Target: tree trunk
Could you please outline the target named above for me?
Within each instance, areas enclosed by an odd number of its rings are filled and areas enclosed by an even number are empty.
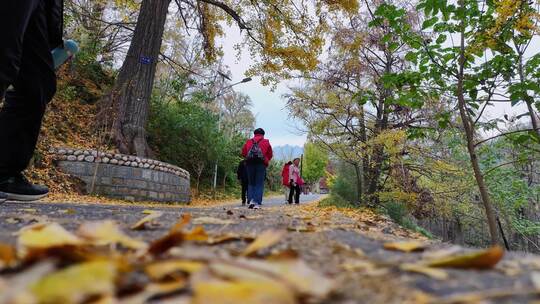
[[[223,191],[225,191],[226,187],[226,181],[228,176],[227,172],[225,172],[222,180]]]
[[[112,139],[122,154],[134,154],[141,157],[147,157],[153,154],[147,143],[146,130],[150,101],[161,44],[170,0],[142,0],[140,12],[132,41],[125,60],[121,68],[115,84],[111,92],[104,98],[102,111],[100,115],[104,116],[102,121],[110,125]]]
[[[362,183],[363,175],[362,170],[360,165],[356,163],[354,165],[356,175],[357,189],[357,204],[360,205],[362,204],[363,198],[363,181]]]
[[[492,203],[487,188],[485,184],[484,177],[481,171],[474,143],[474,130],[466,109],[466,104],[464,96],[464,77],[465,55],[465,39],[464,26],[462,21],[460,38],[461,40],[459,62],[459,70],[457,82],[457,89],[458,105],[461,118],[465,133],[465,137],[472,167],[485,211],[491,239],[491,244],[494,245],[498,244],[496,219]],[[461,7],[464,9],[464,0],[460,0]]]

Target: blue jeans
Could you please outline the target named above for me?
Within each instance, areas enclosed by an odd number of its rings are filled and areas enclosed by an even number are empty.
[[[248,183],[248,201],[260,205],[262,204],[263,195],[264,189],[264,185],[266,174],[266,168],[264,164],[260,163],[252,163],[254,164],[247,163]]]

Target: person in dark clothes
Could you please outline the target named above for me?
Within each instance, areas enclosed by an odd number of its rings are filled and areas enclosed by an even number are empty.
[[[2,31],[2,39],[0,39],[0,100],[4,99],[0,114],[0,200],[10,199],[19,200],[34,200],[39,199],[47,195],[48,191],[47,187],[32,184],[21,174],[29,164],[34,152],[46,107],[53,97],[56,91],[56,79],[51,52],[54,48],[63,45],[62,35],[63,29],[63,0],[0,0],[0,27]],[[11,85],[12,89],[7,90]]]
[[[247,200],[248,182],[248,177],[246,160],[242,160],[241,162],[240,160],[237,170],[237,177],[241,185],[241,190],[242,206],[246,205]]]
[[[273,156],[273,152],[269,140],[264,138],[265,132],[262,128],[259,128],[254,131],[254,137],[246,142],[242,150],[242,156],[246,159],[248,176],[248,191],[249,209],[260,209],[262,203],[264,191],[264,184],[266,176],[266,169]]]

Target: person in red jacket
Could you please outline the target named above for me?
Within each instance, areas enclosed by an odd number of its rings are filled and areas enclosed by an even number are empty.
[[[284,166],[282,170],[282,182],[285,198],[284,202],[287,203],[288,203],[288,199],[290,190],[289,171],[289,169],[292,164],[291,160],[290,162],[289,160]]]
[[[254,131],[254,137],[246,142],[242,149],[242,155],[245,159],[247,164],[248,182],[248,201],[250,202],[249,207],[251,209],[259,209],[262,203],[264,188],[264,183],[266,175],[266,169],[273,156],[273,152],[269,140],[264,138],[265,132],[262,128],[259,128]]]

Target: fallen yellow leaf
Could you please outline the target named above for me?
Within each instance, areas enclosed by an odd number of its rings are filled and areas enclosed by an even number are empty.
[[[403,242],[397,242],[385,243],[383,247],[388,250],[390,250],[406,252],[421,251],[425,249],[427,245],[426,243],[415,241],[407,241]]]
[[[398,267],[404,271],[413,272],[423,274],[437,280],[445,280],[449,277],[448,273],[442,270],[425,266],[426,265],[414,264],[402,264]]]
[[[251,237],[228,233],[229,234],[225,234],[216,236],[217,235],[210,236],[206,243],[210,245],[214,245],[232,241],[243,240],[253,241],[255,239]]]
[[[298,225],[294,226],[288,226],[287,229],[288,231],[301,232],[315,232],[316,230],[314,225]]]
[[[31,291],[36,297],[39,303],[79,303],[92,296],[101,296],[113,294],[115,289],[114,282],[117,272],[116,267],[111,261],[93,261],[72,266],[47,275],[31,286]]]
[[[163,254],[171,248],[180,244],[184,241],[184,232],[180,231],[171,231],[164,236],[156,240],[151,243],[148,249],[148,253],[155,255]]]
[[[18,245],[24,248],[41,249],[45,249],[53,247],[72,245],[76,246],[84,243],[80,238],[66,230],[60,225],[56,223],[48,223],[46,224],[39,224],[31,226],[27,228],[23,228],[20,233],[18,239]]]
[[[272,252],[268,257],[265,258],[268,260],[274,261],[287,260],[291,260],[298,259],[299,255],[297,251],[291,248],[276,252]]]
[[[281,284],[269,281],[261,284],[261,282],[243,281],[232,282],[220,281],[211,281],[209,282],[199,282],[194,285],[194,296],[191,304],[236,304],[240,303],[259,304],[293,304],[297,303],[293,293],[285,286]]]
[[[353,260],[355,261],[350,261],[342,264],[341,266],[344,270],[349,271],[359,272],[370,271],[374,271],[377,267],[374,263],[366,260]]]
[[[147,244],[141,241],[132,238],[123,233],[115,222],[111,220],[106,220],[102,221],[82,223],[77,232],[80,236],[90,241],[99,246],[115,244],[119,244],[130,249],[143,249],[147,247]]]
[[[15,248],[13,248],[13,246],[5,244],[0,243],[0,270],[11,265],[16,261],[16,257]]]
[[[69,209],[59,210],[60,214],[61,213],[69,215],[75,214],[77,212],[74,209],[68,208]]]
[[[193,219],[193,224],[215,224],[224,225],[231,224],[235,224],[235,221],[231,220],[219,219],[220,218],[210,217],[201,217]]]
[[[333,281],[320,274],[309,267],[304,261],[296,259],[290,260],[266,261],[251,259],[232,262],[211,263],[209,266],[213,273],[225,279],[230,279],[242,281],[258,281],[262,282],[271,281],[277,281],[286,285],[293,289],[298,294],[318,297],[323,298],[333,289]]]
[[[458,255],[454,255],[433,260],[426,263],[429,267],[445,267],[452,268],[475,269],[488,269],[493,267],[501,260],[504,255],[504,250],[499,246],[495,246],[488,249],[471,253],[462,254]]]
[[[267,230],[262,233],[244,250],[243,255],[246,256],[254,255],[258,250],[270,247],[276,244],[286,235],[286,231],[282,230]]]
[[[141,230],[145,228],[145,224],[146,224],[162,216],[163,214],[162,212],[158,211],[152,211],[149,213],[147,212],[148,215],[143,218],[133,225],[132,224],[131,229],[136,230]]]
[[[207,265],[203,264],[205,263],[195,261],[183,260],[168,260],[164,261],[156,262],[146,265],[145,271],[150,278],[154,280],[161,280],[166,277],[174,273],[181,272],[187,273],[191,274],[200,270]]]
[[[248,267],[243,263],[235,263],[228,261],[223,262],[214,262],[209,265],[209,267],[213,275],[226,280],[259,282],[261,284],[265,284],[265,282],[269,282],[280,283],[278,278],[269,276],[269,274],[263,272],[259,269],[255,269]]]
[[[200,226],[196,226],[190,231],[185,233],[184,236],[184,240],[189,241],[193,241],[206,242],[209,238],[206,232],[205,231],[204,227]]]
[[[192,216],[191,218],[191,214],[187,213],[183,213],[185,214],[182,214],[179,220],[171,227],[170,232],[178,231],[181,230],[190,223]]]

